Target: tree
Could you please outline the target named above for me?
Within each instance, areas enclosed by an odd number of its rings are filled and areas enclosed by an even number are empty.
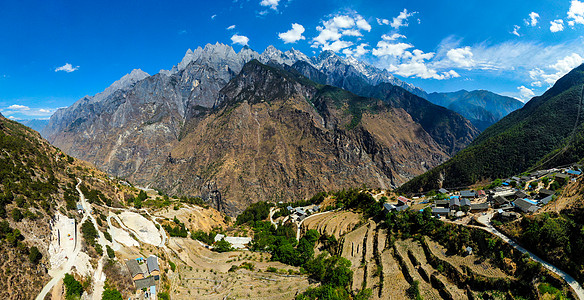
[[[117,290],[116,289],[106,288],[102,294],[102,300],[123,300],[121,293]]]
[[[37,247],[34,246],[30,248],[29,253],[29,259],[31,263],[36,264],[39,262],[42,257],[42,255],[39,251]]]
[[[221,240],[216,242],[215,246],[214,246],[213,250],[217,252],[227,252],[232,250],[232,245],[224,239]]]
[[[66,299],[79,299],[81,296],[83,292],[83,288],[80,282],[76,280],[73,276],[68,273],[64,277],[63,281],[65,285],[66,289]]]
[[[13,219],[15,222],[19,222],[23,219],[23,215],[21,211],[17,208],[14,208],[11,215]]]
[[[115,258],[115,253],[113,249],[108,245],[106,245],[106,249],[108,257],[112,259]]]

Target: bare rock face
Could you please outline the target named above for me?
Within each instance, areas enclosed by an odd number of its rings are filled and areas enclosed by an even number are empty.
[[[374,78],[372,69],[358,68],[335,56],[309,58],[294,49],[283,53],[269,48],[261,55],[246,47],[237,53],[228,45],[216,44],[189,51],[177,66],[148,77],[137,71],[111,88],[96,96],[83,98],[69,108],[59,110],[52,118],[42,134],[52,143],[71,155],[89,161],[110,174],[131,180],[142,185],[161,188],[176,194],[198,195],[214,203],[216,208],[235,214],[251,202],[271,199],[296,200],[320,191],[365,185],[385,188],[394,187],[438,164],[448,158],[447,152],[408,111],[398,106],[392,106],[390,101],[359,97],[340,89],[317,84],[285,66],[301,62],[321,68],[321,75],[337,67],[336,79],[351,73],[358,78]],[[279,67],[268,67],[254,59],[261,59]]]
[[[308,197],[319,191],[346,188],[364,184],[371,187],[384,188],[395,187],[447,158],[435,142],[404,110],[391,108],[382,101],[359,97],[337,88],[320,86],[286,72],[252,61],[245,66],[240,74],[221,90],[223,104],[219,109],[199,120],[195,120],[191,130],[177,144],[155,180],[164,189],[176,193],[197,193],[201,190],[207,191],[216,208],[223,208],[230,213],[236,213],[252,202],[263,200],[293,200]],[[221,200],[211,197],[212,192],[220,192]]]

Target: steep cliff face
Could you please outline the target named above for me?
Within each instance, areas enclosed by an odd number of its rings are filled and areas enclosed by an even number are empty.
[[[298,62],[287,68],[295,71],[319,83],[328,84],[345,89],[361,96],[372,97],[383,100],[393,107],[401,108],[411,115],[416,122],[420,123],[423,127],[442,148],[448,155],[453,155],[467,146],[480,132],[472,123],[459,114],[449,109],[433,104],[421,96],[426,96],[425,92],[419,96],[401,86],[385,81],[366,80],[357,69],[350,65],[344,65],[339,58],[336,63],[332,63],[324,72],[305,62]]]
[[[448,153],[405,107],[395,106],[391,102],[358,97],[337,88],[325,87],[307,79],[288,64],[296,60],[292,65],[303,63],[313,69],[318,66],[326,84],[332,78],[343,82],[342,77],[353,78],[345,82],[370,82],[373,69],[351,65],[335,56],[308,57],[297,51],[280,52],[270,47],[261,55],[246,47],[237,53],[229,46],[218,44],[189,51],[177,66],[148,77],[135,76],[97,96],[82,99],[69,108],[57,111],[43,133],[48,140],[69,154],[89,161],[110,174],[128,179],[145,186],[161,187],[178,194],[200,195],[215,202],[218,207],[234,212],[243,207],[242,203],[279,195],[287,200],[302,198],[318,191],[365,184],[380,187],[398,186],[406,180],[445,160]],[[257,58],[279,67],[272,68],[253,60],[242,73],[245,62]]]
[[[106,96],[97,100],[92,97],[86,97],[69,108],[57,111],[42,134],[52,143],[72,155],[89,161],[111,174],[147,183],[159,170],[166,157],[178,140],[185,121],[214,107],[217,103],[219,90],[226,85],[228,81],[240,71],[246,58],[242,58],[245,51],[236,54],[231,47],[224,45],[207,45],[205,49],[199,49],[187,54],[181,63],[171,71],[164,72],[118,87]]]
[[[390,107],[383,101],[359,97],[337,88],[318,85],[302,77],[252,61],[245,66],[240,75],[221,90],[222,106],[206,117],[192,120],[191,129],[176,145],[155,179],[163,189],[176,193],[199,193],[213,201],[216,207],[232,213],[238,212],[252,202],[263,200],[298,200],[322,190],[347,188],[363,184],[371,187],[386,188],[399,185],[415,175],[436,165],[447,158],[431,137],[403,110]]]

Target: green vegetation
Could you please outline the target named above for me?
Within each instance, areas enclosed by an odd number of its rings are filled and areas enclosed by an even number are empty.
[[[584,118],[580,118],[576,124],[579,108],[581,85],[584,81],[584,67],[580,66],[558,80],[554,86],[541,96],[535,98],[527,104],[523,108],[512,113],[487,129],[473,141],[471,145],[445,163],[414,179],[402,186],[399,190],[404,192],[437,189],[440,178],[444,178],[443,187],[456,187],[470,185],[483,179],[504,178],[537,167],[543,168],[577,162],[581,159],[584,148],[584,136],[583,132]],[[578,127],[576,136],[572,136],[575,123]]]
[[[103,293],[102,296],[102,300],[121,300],[123,299],[121,294],[120,291],[117,290],[112,288],[106,288]]]
[[[82,224],[81,229],[84,238],[88,244],[95,247],[96,243],[96,239],[98,238],[98,232],[91,221],[88,219]]]
[[[169,265],[172,271],[175,272],[176,268],[176,264],[171,261],[169,261]]]
[[[233,250],[231,243],[230,243],[224,240],[226,239],[221,239],[221,240],[216,242],[214,245],[213,251],[220,252],[227,252]]]
[[[80,282],[76,280],[73,276],[68,273],[64,276],[63,283],[64,283],[66,290],[66,298],[67,300],[80,299],[80,298],[83,293],[83,288]]]
[[[114,259],[115,257],[115,253],[113,249],[108,245],[106,245],[106,250],[107,254],[110,259]]]
[[[349,299],[352,294],[351,287],[353,273],[350,269],[351,263],[347,259],[336,256],[329,256],[328,253],[322,253],[321,255],[305,263],[304,268],[308,273],[311,278],[320,282],[320,286],[313,288],[309,288],[303,293],[296,297],[297,300],[320,299]],[[357,299],[367,299],[371,294],[370,290],[359,292],[354,298]]]
[[[263,220],[267,219],[269,216],[269,212],[272,205],[266,202],[261,201],[252,204],[243,212],[237,216],[236,224],[239,225],[246,224]]]
[[[104,204],[108,206],[112,205],[111,199],[108,199],[101,191],[93,189],[89,189],[86,185],[82,184],[78,187],[82,192],[89,203],[94,203],[99,205]]]
[[[501,229],[509,234],[517,231],[518,235],[511,235],[518,240],[528,249],[571,275],[579,282],[584,282],[584,245],[584,209],[580,208],[578,209],[564,210],[561,214],[547,213],[531,216],[524,216],[520,222],[509,223],[502,225]]]
[[[31,263],[36,264],[42,259],[42,255],[39,251],[37,247],[34,246],[30,248],[29,253],[29,259]]]
[[[416,280],[414,280],[411,284],[409,288],[406,290],[406,294],[412,299],[418,300],[422,300],[423,299],[420,294],[419,286],[419,282]]]
[[[212,245],[214,243],[214,239],[217,233],[213,231],[206,233],[202,230],[198,230],[191,233],[191,238],[195,240],[198,240],[208,245]]]
[[[158,296],[158,299],[163,300],[170,300],[170,297],[168,293],[166,292],[159,292],[157,296]]]
[[[180,222],[176,216],[175,216],[173,220],[174,224],[175,223],[174,227],[172,224],[164,224],[163,226],[166,231],[172,237],[181,237],[185,238],[188,234],[185,226],[184,223]]]

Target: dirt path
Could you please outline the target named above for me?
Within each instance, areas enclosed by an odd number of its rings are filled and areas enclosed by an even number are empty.
[[[523,253],[527,253],[532,259],[542,264],[546,268],[551,271],[563,278],[568,284],[572,288],[579,299],[584,300],[584,290],[580,284],[571,276],[553,265],[545,261],[521,246],[511,239],[503,234],[493,227],[490,220],[493,216],[493,213],[489,213],[479,217],[477,222],[479,222],[486,226],[486,227],[473,226],[473,227],[482,229],[495,235],[499,237],[506,242],[512,246],[516,249]]]
[[[276,211],[274,207],[271,207],[270,210],[269,215],[269,219],[272,225],[277,229],[278,225],[274,222],[273,217],[273,216]]]
[[[93,287],[92,300],[100,300],[103,292],[106,276],[103,272],[103,263],[106,258],[107,254],[106,247],[107,241],[104,235],[100,230],[95,218],[93,217],[92,213],[92,209],[91,205],[87,202],[82,192],[79,187],[82,181],[78,177],[78,183],[76,188],[80,196],[80,201],[85,213],[89,218],[98,232],[98,237],[97,241],[101,247],[103,251],[102,257],[98,259],[98,264],[94,273],[92,277],[93,279]]]
[[[36,300],[44,300],[46,296],[53,287],[64,277],[66,273],[70,272],[71,268],[76,264],[77,257],[80,252],[81,248],[81,237],[80,226],[77,226],[77,229],[75,237],[76,238],[74,251],[68,256],[68,260],[63,264],[55,269],[49,270],[49,274],[52,278],[43,288],[36,298]],[[88,216],[88,212],[86,210],[82,219],[80,223],[81,224],[87,220]],[[84,194],[80,192],[80,200],[85,201]],[[79,188],[80,180],[77,186],[79,192]]]

